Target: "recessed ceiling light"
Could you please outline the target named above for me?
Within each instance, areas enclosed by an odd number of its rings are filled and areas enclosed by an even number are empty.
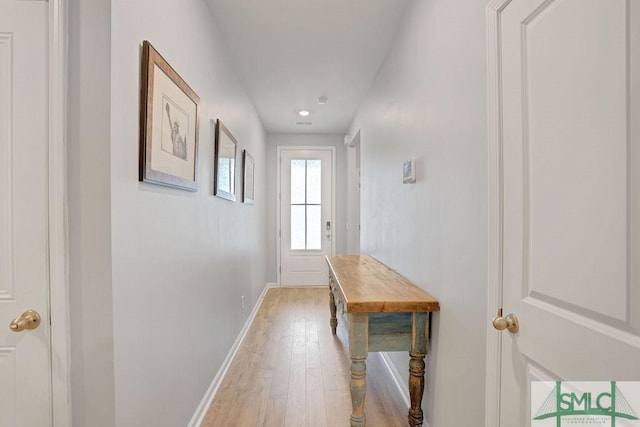
[[[310,112],[307,110],[300,110],[298,114],[301,116],[305,117],[310,115]]]
[[[319,104],[323,105],[327,103],[328,99],[328,97],[326,96],[320,96],[317,100],[318,104]]]

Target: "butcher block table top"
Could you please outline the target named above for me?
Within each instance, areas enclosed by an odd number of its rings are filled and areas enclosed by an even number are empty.
[[[436,299],[402,276],[370,256],[366,255],[339,255],[337,256],[327,256],[328,265],[336,282],[336,289],[340,292],[347,313],[403,312],[428,312],[439,311],[439,304]]]

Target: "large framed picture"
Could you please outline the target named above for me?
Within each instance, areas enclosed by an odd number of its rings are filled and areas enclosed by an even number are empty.
[[[255,202],[254,196],[255,174],[255,162],[253,158],[246,149],[243,152],[243,203],[248,204],[254,204]]]
[[[197,165],[199,97],[146,39],[143,43],[141,74],[140,123],[140,157],[139,180],[141,181],[193,191],[197,191]]]
[[[214,181],[214,195],[232,201],[236,201],[236,159],[237,141],[223,123],[218,119],[216,123],[215,140],[215,157],[214,162],[215,166]]]

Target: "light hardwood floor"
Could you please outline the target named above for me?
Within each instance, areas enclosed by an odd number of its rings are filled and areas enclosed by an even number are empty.
[[[320,427],[329,426],[348,426],[351,409],[349,390],[349,358],[345,333],[338,328],[338,337],[332,336],[329,328],[328,288],[274,288],[269,290],[245,339],[237,353],[205,417],[202,427],[233,426],[251,427],[264,426]],[[407,426],[407,409],[378,355],[370,352],[367,362],[367,391],[365,406],[368,426],[377,427]]]

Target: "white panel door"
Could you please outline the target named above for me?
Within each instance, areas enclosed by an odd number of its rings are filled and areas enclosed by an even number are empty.
[[[324,256],[331,254],[333,233],[332,199],[333,152],[329,150],[291,150],[280,150],[280,237],[281,259],[280,284],[284,286],[313,285],[328,285],[328,271]]]
[[[501,348],[500,427],[522,427],[531,425],[530,385],[533,380],[597,380],[640,381],[640,2],[620,0],[514,0],[498,2],[493,58],[496,81],[495,94],[497,116],[494,177],[498,177],[494,190],[496,219],[492,234],[498,252],[491,277],[502,284],[503,313],[513,312],[520,321],[519,333],[501,332]]]
[[[47,241],[48,195],[48,167],[47,144],[48,114],[48,3],[43,1],[0,0],[0,427],[46,427],[52,424],[50,380],[50,340],[48,290],[48,245]],[[38,329],[15,332],[10,329],[10,322],[27,310],[36,310],[43,319]]]

